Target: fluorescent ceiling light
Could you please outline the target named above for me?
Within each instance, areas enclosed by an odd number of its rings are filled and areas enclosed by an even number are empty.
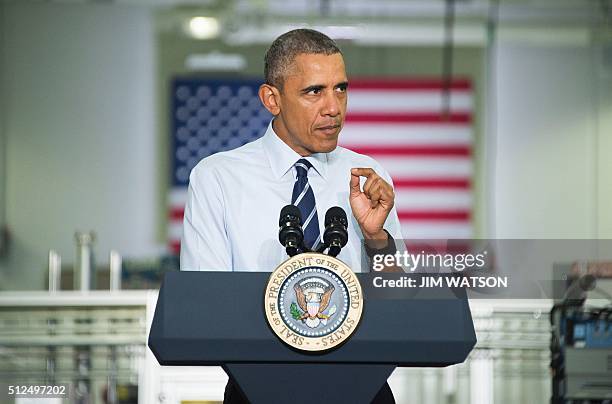
[[[188,56],[185,61],[185,67],[191,70],[224,71],[239,71],[245,69],[247,65],[245,57],[239,54],[225,54],[217,51],[214,51],[207,54],[193,54]]]

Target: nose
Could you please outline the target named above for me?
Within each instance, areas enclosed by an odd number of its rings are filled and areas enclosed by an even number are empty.
[[[335,91],[327,92],[323,101],[324,103],[323,107],[321,111],[321,115],[326,116],[337,117],[340,113],[340,105],[341,101]]]

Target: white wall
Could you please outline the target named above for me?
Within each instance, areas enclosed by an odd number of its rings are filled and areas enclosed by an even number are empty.
[[[612,40],[605,45],[597,46],[594,50],[595,69],[594,76],[598,107],[597,111],[596,124],[598,134],[596,147],[598,160],[597,191],[598,218],[597,229],[599,238],[612,239],[612,119]]]
[[[0,51],[0,226],[5,225],[5,180],[6,176],[5,167],[6,161],[5,130],[4,126],[5,120],[4,116],[5,114],[6,96],[4,74],[5,57],[3,52]],[[4,32],[0,24],[0,50],[4,49]],[[0,263],[3,258],[4,248],[3,241],[0,241]],[[4,22],[4,8],[0,3],[0,22]],[[5,284],[5,274],[0,270],[0,285]]]
[[[494,236],[500,238],[594,238],[611,236],[610,215],[600,204],[604,203],[598,195],[610,188],[612,173],[608,162],[612,149],[610,124],[598,124],[598,110],[606,108],[596,93],[610,87],[610,81],[604,80],[600,73],[603,66],[594,64],[593,51],[590,44],[546,45],[501,40],[498,49],[496,84],[498,93],[496,155],[490,163],[494,170]]]
[[[7,221],[12,231],[13,243],[9,257],[0,260],[0,271],[6,275],[1,289],[38,289],[44,286],[48,248],[58,249],[65,262],[73,262],[74,250],[73,234],[76,229],[97,231],[98,262],[106,262],[109,249],[114,247],[127,256],[152,255],[159,247],[155,236],[157,196],[156,144],[154,122],[154,32],[152,12],[148,8],[103,4],[18,4],[3,4],[2,28],[4,39],[2,53],[6,87],[3,96],[4,124],[6,143],[6,203]]]

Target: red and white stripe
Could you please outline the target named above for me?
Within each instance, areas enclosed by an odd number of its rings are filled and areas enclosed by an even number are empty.
[[[168,194],[168,200],[169,212],[167,232],[168,234],[168,247],[171,252],[175,254],[180,254],[180,242],[182,237],[184,208],[187,200],[187,188],[183,187],[173,187]]]
[[[470,82],[466,80],[455,80],[450,83],[450,110],[448,115],[443,113],[444,105],[443,93],[444,83],[440,80],[401,80],[360,79],[350,80],[348,110],[346,121],[340,140],[341,145],[355,151],[375,158],[392,176],[396,192],[396,206],[404,237],[408,239],[423,238],[428,239],[473,238],[472,216],[473,196],[471,181],[473,176],[473,129],[472,125],[473,95]]]

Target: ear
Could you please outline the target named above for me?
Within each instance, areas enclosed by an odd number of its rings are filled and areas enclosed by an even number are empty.
[[[281,112],[280,103],[280,94],[279,90],[275,87],[271,85],[267,84],[262,84],[259,89],[258,95],[262,103],[265,107],[272,115],[276,116]]]

